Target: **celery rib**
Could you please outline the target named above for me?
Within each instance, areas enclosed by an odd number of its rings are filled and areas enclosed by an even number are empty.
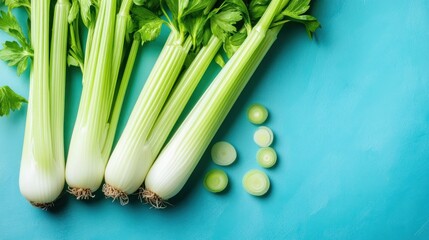
[[[111,73],[110,71],[112,62],[116,9],[116,0],[112,1],[100,1],[99,11],[95,25],[90,25],[89,29],[90,35],[87,40],[87,47],[85,59],[85,64],[83,76],[83,89],[78,114],[72,136],[66,167],[66,180],[73,193],[80,191],[73,191],[73,188],[82,189],[86,196],[77,195],[78,199],[91,197],[91,193],[99,188],[103,179],[104,169],[108,159],[102,154],[103,144],[107,136],[108,126],[108,121],[111,105],[106,100],[112,91],[111,86]]]
[[[117,96],[116,96],[112,112],[110,119],[110,124],[108,134],[107,132],[106,142],[103,147],[103,152],[106,158],[108,158],[111,152],[112,147],[117,127],[122,107],[124,99],[132,72],[134,65],[141,43],[139,40],[133,40],[124,71],[119,88]]]
[[[49,36],[50,32],[49,23],[50,1],[31,1],[31,42],[34,52],[32,66],[30,72],[30,93],[23,150],[20,170],[19,183],[21,193],[35,206],[45,208],[51,206],[52,202],[58,198],[64,186],[63,128],[65,72],[67,33],[67,27],[68,2],[59,0],[55,7],[52,37],[52,55],[50,60]],[[55,60],[58,66],[51,66]]]
[[[50,68],[51,72],[50,76],[51,82],[51,107],[52,111],[53,147],[56,157],[64,164],[64,111],[66,78],[67,54],[68,21],[67,20],[71,5],[68,0],[58,0],[55,8],[52,32],[51,57],[50,62]]]

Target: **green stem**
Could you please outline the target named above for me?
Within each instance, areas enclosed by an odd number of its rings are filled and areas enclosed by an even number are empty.
[[[34,52],[33,63],[32,79],[30,88],[32,92],[30,102],[32,102],[32,109],[31,113],[28,117],[32,122],[32,129],[34,138],[32,144],[34,144],[33,149],[35,159],[41,163],[54,164],[54,159],[52,155],[52,142],[50,102],[50,92],[49,88],[50,83],[49,70],[49,35],[50,31],[49,24],[49,16],[50,1],[31,1],[31,33],[32,39],[31,39]]]
[[[78,19],[76,19],[76,20],[69,24],[69,31],[71,48],[72,50],[69,52],[74,55],[73,57],[77,60],[82,73],[84,72],[84,59],[83,52],[80,40],[80,29]]]
[[[68,0],[58,0],[55,6],[53,22],[52,35],[51,55],[50,62],[50,77],[51,85],[50,83],[51,103],[51,111],[53,143],[53,150],[57,159],[64,165],[64,110],[65,94],[67,58],[67,47],[68,25],[68,16],[71,5]]]
[[[51,120],[51,104],[49,60],[49,34],[51,29],[49,27],[49,20],[50,1],[31,1],[31,43],[34,50],[34,56],[30,73],[30,92],[24,140],[19,177],[19,186],[21,194],[33,205],[44,209],[49,208],[61,193],[64,187],[64,159],[56,158],[61,153],[61,149],[53,149],[53,142],[57,136],[62,135],[51,128],[57,124]],[[63,144],[60,143],[54,147],[59,147]]]
[[[115,104],[114,101],[117,102],[114,98],[116,86],[123,57],[123,52],[125,40],[127,32],[127,27],[129,23],[130,19],[130,10],[133,5],[133,0],[124,0],[121,5],[120,10],[116,17],[116,21],[114,41],[113,46],[114,46],[113,51],[111,70],[111,77],[109,89],[109,95],[106,101],[110,104],[109,115],[111,115]],[[113,126],[111,121],[109,128],[116,129],[116,126]],[[111,145],[113,143],[106,142],[107,145]],[[108,131],[111,132],[111,130]]]
[[[138,40],[134,40],[131,47],[126,64],[120,85],[117,95],[115,99],[115,103],[111,114],[109,130],[107,135],[105,144],[103,148],[103,154],[107,159],[110,154],[114,139],[122,107],[124,99],[128,85],[132,72],[137,55],[139,48],[142,42]]]
[[[277,15],[289,1],[290,0],[272,0],[265,11],[263,15],[256,25],[255,25],[254,29],[261,32],[266,32],[271,26],[273,20]]]
[[[103,179],[104,169],[107,161],[107,157],[103,156],[102,150],[108,130],[108,121],[111,105],[105,100],[109,97],[111,89],[111,71],[116,10],[116,0],[109,1],[100,1],[100,5],[97,20],[93,26],[89,31],[93,31],[86,41],[89,48],[86,52],[82,95],[70,145],[66,168],[66,180],[70,187],[76,189],[84,189],[85,192],[94,191],[100,186]]]

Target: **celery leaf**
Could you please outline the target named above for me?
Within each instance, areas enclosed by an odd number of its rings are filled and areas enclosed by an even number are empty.
[[[207,7],[211,5],[211,1],[205,0],[190,0],[186,1],[182,1],[187,3],[183,4],[182,3],[183,11],[183,16],[193,14],[206,9]]]
[[[6,86],[2,86],[4,87],[0,87],[0,117],[3,116],[9,115],[10,111],[14,111],[20,109],[23,103],[27,103],[27,100],[13,91],[10,87]]]
[[[271,0],[252,0],[249,5],[249,12],[252,23],[256,23],[262,16],[266,10],[270,1]]]
[[[296,15],[300,15],[305,13],[310,7],[310,0],[290,0],[285,11],[292,13],[293,13]]]
[[[17,66],[17,74],[20,75],[27,69],[29,60],[32,56],[32,52],[29,51],[21,46],[16,42],[15,41],[11,42],[10,41],[6,41],[3,45],[4,48],[0,50],[0,59],[8,63],[9,66]]]
[[[241,13],[234,10],[234,9],[230,9],[225,11],[220,12],[217,14],[213,15],[210,19],[211,23],[211,27],[213,34],[217,36],[220,39],[225,40],[229,34],[234,32],[237,30],[235,26],[236,23],[242,19]]]
[[[143,2],[140,5],[136,3],[136,0],[134,0],[134,3],[139,6],[143,6],[147,9],[148,9],[154,13],[158,15],[161,15],[162,13],[160,10],[160,5],[161,1],[157,0],[140,0]]]
[[[316,29],[320,27],[320,24],[316,18],[310,15],[303,15],[309,10],[310,6],[310,0],[290,0],[287,5],[285,9],[282,12],[282,14],[285,18],[284,22],[292,21],[304,24],[304,25],[309,36],[311,38]]]
[[[85,26],[88,27],[93,26],[91,25],[95,24],[97,14],[99,5],[99,0],[79,0],[80,10],[82,20]]]
[[[24,45],[29,46],[29,45],[26,38],[23,33],[23,31],[16,17],[9,11],[1,11],[0,14],[0,30],[8,34],[17,40],[22,45]]]
[[[164,21],[151,11],[145,8],[141,7],[134,7],[131,11],[132,21],[133,19],[135,30],[135,37],[140,38],[144,42],[152,41],[160,35],[162,25]]]
[[[229,59],[230,58],[231,58],[233,54],[237,51],[247,37],[247,33],[243,27],[240,31],[228,37],[225,42],[223,46],[225,52]]]
[[[204,45],[208,42],[209,38],[209,36],[207,39],[207,32],[210,33],[210,29],[206,26],[207,20],[207,16],[205,15],[200,15],[191,18],[187,18],[187,20],[185,23],[186,28],[192,38],[193,44],[194,49],[197,49]]]
[[[79,8],[79,4],[78,0],[73,0],[72,3],[68,16],[68,22],[71,23],[77,19],[79,15],[80,10]]]
[[[28,14],[30,13],[31,5],[30,0],[5,0],[4,2],[6,6],[8,6],[9,9],[12,9],[22,7],[26,10]]]
[[[241,0],[227,0],[217,9],[213,10],[214,14],[210,16],[210,20],[211,28],[213,34],[224,42],[224,49],[228,57],[231,57],[240,46],[243,42],[247,35],[252,29],[251,22],[248,10],[246,4]],[[236,27],[240,27],[239,31]]]
[[[68,66],[80,67],[83,73],[84,63],[84,54],[81,45],[80,41],[79,12],[80,14],[78,0],[73,0],[68,17],[68,21],[70,26],[69,28],[70,30],[68,36],[69,40],[68,41],[68,51],[67,62]]]
[[[173,21],[169,24],[182,34],[185,34],[196,28],[192,24],[196,23],[202,25],[200,21],[203,16],[207,15],[207,12],[209,12],[213,6],[215,2],[214,0],[185,0],[181,1],[173,0],[164,0],[173,17]],[[199,18],[199,20],[195,20],[195,18]]]

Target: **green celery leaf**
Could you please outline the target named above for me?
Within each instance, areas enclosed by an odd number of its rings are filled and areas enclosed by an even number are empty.
[[[143,6],[145,4],[146,0],[133,0],[133,3],[138,6]]]
[[[270,0],[252,0],[249,5],[249,12],[252,23],[256,23],[262,16],[267,8],[270,2]]]
[[[233,9],[229,9],[225,11],[222,11],[214,15],[210,18],[211,25],[211,29],[214,35],[216,35],[219,39],[226,40],[227,36],[237,30],[235,26],[235,25],[238,21],[242,20],[242,17],[241,13]]]
[[[0,14],[0,29],[14,38],[22,45],[25,46],[29,46],[29,45],[21,27],[17,19],[12,13],[11,11],[1,11]]]
[[[300,15],[305,13],[310,7],[310,0],[290,0],[285,11],[287,11],[295,14],[296,15]]]
[[[248,7],[244,1],[242,0],[225,0],[224,3],[226,9],[230,9],[231,8],[236,10],[240,12],[244,21],[244,24],[249,24],[250,26],[250,16],[249,12]]]
[[[4,2],[6,6],[8,6],[9,9],[12,9],[22,7],[28,12],[26,13],[30,13],[31,5],[30,0],[5,0]]]
[[[312,38],[313,33],[321,26],[317,19],[314,17],[310,15],[299,15],[301,16],[286,15],[286,19],[287,18],[291,21],[301,23],[305,25],[306,30],[309,37]]]
[[[10,41],[6,41],[3,45],[4,48],[0,50],[0,59],[7,62],[9,66],[17,66],[17,71],[18,75],[20,75],[27,69],[29,60],[32,56],[32,52],[28,49],[25,48],[21,46],[16,42],[15,41],[11,42]]]
[[[84,62],[82,49],[79,47],[75,45],[70,45],[69,48],[68,52],[67,61],[68,66],[71,66],[80,67],[83,72],[83,70]]]
[[[137,4],[135,5],[142,6],[143,6],[148,9],[154,13],[158,15],[161,15],[162,13],[160,10],[160,5],[161,1],[159,0],[143,0],[143,5],[139,5]],[[133,1],[136,2],[136,0]]]
[[[231,58],[233,54],[237,51],[246,38],[247,37],[247,33],[245,28],[242,28],[240,31],[228,37],[224,43],[223,47],[226,54],[228,58]]]
[[[191,36],[193,41],[193,44],[194,48],[198,48],[207,43],[206,33],[207,28],[206,26],[207,20],[207,16],[203,15],[199,15],[191,18],[187,18],[185,23],[184,21],[187,30]]]
[[[186,0],[184,1],[180,1],[178,2],[183,2],[183,4],[181,4],[183,9],[182,12],[183,12],[183,16],[185,16],[200,12],[200,11],[208,9],[206,8],[211,5],[211,1],[205,0]]]
[[[225,0],[221,6],[213,11],[210,17],[211,30],[213,34],[224,42],[223,48],[226,53],[227,57],[230,58],[240,46],[244,41],[247,36],[248,32],[250,32],[252,27],[251,24],[251,19],[246,4],[241,0]],[[238,32],[236,28],[240,28]]]
[[[80,31],[79,17],[80,13],[79,4],[78,0],[73,0],[68,17],[69,26],[68,43],[68,51],[67,62],[68,66],[80,67],[83,72],[84,60],[84,55],[81,44],[80,39]]]
[[[4,87],[0,87],[0,117],[3,116],[9,115],[10,111],[14,111],[20,109],[23,103],[27,103],[27,100],[13,91],[10,87],[6,86],[2,86]]]
[[[89,27],[93,25],[91,24],[95,24],[97,14],[99,5],[99,0],[79,0],[80,10],[82,20],[86,27]]]
[[[79,67],[81,64],[81,62],[79,62],[79,58],[75,56],[74,52],[69,52],[69,53],[67,57],[67,62],[68,66],[72,66]]]
[[[179,15],[179,2],[181,1],[175,0],[165,0],[161,2],[165,2],[168,8],[173,16],[173,18],[177,19]]]
[[[151,11],[145,8],[141,7],[134,7],[131,11],[131,17],[134,23],[135,38],[136,37],[140,38],[142,42],[152,41],[160,35],[162,25],[164,21]]]
[[[77,19],[79,15],[80,9],[78,8],[80,8],[78,0],[73,0],[72,3],[69,13],[68,18],[68,22],[71,23]]]
[[[320,27],[320,24],[316,18],[310,15],[303,15],[309,10],[310,6],[310,0],[290,0],[287,5],[285,9],[282,12],[282,14],[285,18],[284,22],[292,21],[304,24],[306,28],[306,30],[310,38],[311,38],[316,29]]]
[[[224,59],[222,55],[218,53],[215,57],[214,61],[221,67],[224,67],[225,65],[226,64]]]

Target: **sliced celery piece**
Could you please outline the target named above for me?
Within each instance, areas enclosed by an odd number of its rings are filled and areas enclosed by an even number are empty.
[[[214,144],[211,150],[211,156],[214,163],[221,166],[226,166],[230,165],[235,161],[237,157],[237,153],[233,145],[225,141],[221,141]]]
[[[257,151],[256,158],[259,165],[265,168],[270,168],[274,166],[276,164],[277,160],[277,154],[275,150],[273,148],[269,147],[263,147],[265,148],[261,148]]]
[[[254,136],[254,141],[258,146],[263,147],[268,147],[272,144],[274,137],[272,130],[268,127],[264,126],[261,126],[255,131]]]
[[[204,181],[204,187],[209,191],[215,193],[217,193],[222,191],[227,187],[228,183],[228,177],[226,173],[222,170],[218,169],[213,169],[208,172],[205,176]]]
[[[266,107],[260,104],[259,104],[255,103],[257,104],[252,104],[249,108],[247,113],[248,117],[248,120],[252,123],[258,125],[264,123],[268,117],[268,111]]]
[[[252,169],[247,172],[244,176],[242,182],[244,189],[250,194],[256,196],[261,196],[265,194],[266,194],[270,187],[270,181],[268,177],[265,173],[261,171],[256,169]]]

